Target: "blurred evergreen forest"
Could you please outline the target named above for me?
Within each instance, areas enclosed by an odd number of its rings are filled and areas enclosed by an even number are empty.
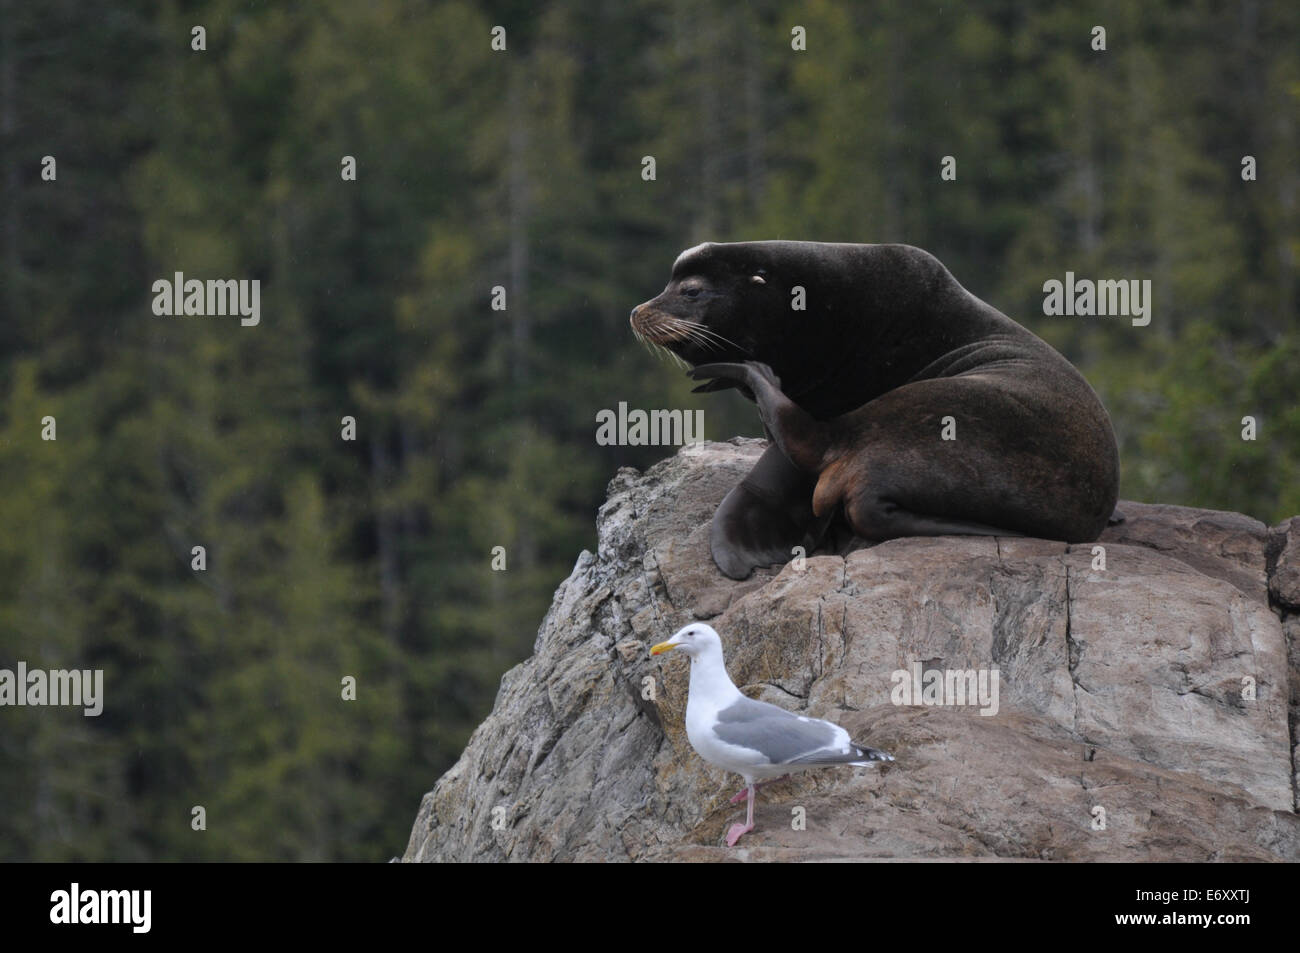
[[[634,343],[627,312],[662,289],[677,252],[704,239],[906,242],[932,250],[967,287],[1054,344],[1081,367],[1107,404],[1121,439],[1123,497],[1238,510],[1272,523],[1299,512],[1300,4],[1190,0],[1102,3],[1071,11],[1026,0],[982,3],[674,0],[529,2],[0,1],[0,667],[104,668],[106,705],[99,719],[75,709],[0,709],[0,859],[386,860],[403,849],[421,794],[448,768],[491,705],[502,672],[526,657],[554,589],[595,539],[595,511],[618,466],[647,466],[671,449],[597,447],[595,413],[605,407],[705,407],[708,439],[761,432],[752,408],[733,393],[694,398],[683,375]],[[1082,277],[1151,278],[1155,303],[1149,328],[1114,318],[1044,318],[1042,283],[1070,270]],[[188,277],[260,279],[263,320],[153,315],[151,282],[180,270]],[[358,701],[339,701],[342,675],[357,676]],[[808,52],[791,52],[792,25],[807,27]],[[207,546],[207,572],[190,570],[190,548]],[[508,312],[489,309],[492,286],[508,289]],[[507,27],[508,53],[488,47],[495,24]],[[942,156],[957,158],[957,181],[940,181]],[[1257,157],[1258,181],[1241,180],[1242,156]],[[492,547],[506,547],[508,571],[490,571]],[[207,831],[191,831],[191,806],[207,808]],[[1240,439],[1244,415],[1258,418],[1259,440]],[[357,181],[341,181],[342,156],[357,157]],[[358,440],[340,439],[342,416],[357,417]],[[42,416],[57,418],[57,442],[41,440]],[[57,158],[57,181],[41,181],[42,156]],[[190,50],[193,25],[206,27],[207,51]],[[644,155],[657,158],[657,182],[641,181]],[[1107,51],[1091,50],[1093,25],[1107,28]]]

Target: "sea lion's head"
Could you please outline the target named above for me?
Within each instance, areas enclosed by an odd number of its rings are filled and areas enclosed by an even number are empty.
[[[755,358],[756,341],[752,314],[771,308],[766,267],[733,252],[739,246],[705,243],[683,251],[674,264],[668,285],[661,294],[631,310],[630,327],[640,340],[664,348],[693,365]]]
[[[768,240],[731,243],[705,243],[683,251],[674,263],[668,285],[660,295],[632,309],[630,324],[640,340],[694,366],[752,361],[769,365],[781,382],[784,393],[821,420],[843,413],[878,395],[897,361],[897,346],[880,335],[895,326],[905,330],[928,302],[933,268],[921,266],[933,257],[911,247]],[[717,379],[701,389],[716,390],[735,385]]]

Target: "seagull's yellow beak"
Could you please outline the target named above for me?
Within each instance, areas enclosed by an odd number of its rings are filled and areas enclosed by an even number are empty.
[[[666,641],[655,645],[650,649],[650,654],[653,656],[661,654],[670,651],[676,647],[680,643],[674,643],[670,641]]]

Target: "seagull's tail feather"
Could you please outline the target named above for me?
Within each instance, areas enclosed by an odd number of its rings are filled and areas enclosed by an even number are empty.
[[[825,749],[784,762],[788,765],[818,766],[841,765],[864,766],[876,763],[895,761],[894,757],[887,752],[850,742],[849,753],[832,752]]]
[[[854,750],[857,759],[848,763],[857,766],[866,766],[878,762],[891,762],[895,760],[893,756],[885,751],[855,744],[851,745]]]

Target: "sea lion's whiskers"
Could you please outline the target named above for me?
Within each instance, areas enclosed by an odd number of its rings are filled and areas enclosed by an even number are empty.
[[[660,359],[656,351],[656,346],[641,333],[634,328],[633,332],[636,339],[642,346],[658,360]]]
[[[680,360],[675,354],[658,342],[651,342],[656,358],[663,362],[664,358],[666,357],[674,361]]]
[[[642,334],[638,332],[634,332],[639,343],[650,353],[654,356],[656,360],[661,360],[658,350],[658,345]]]
[[[659,361],[662,363],[665,355],[677,359],[674,354],[657,342],[652,340],[634,329],[634,333],[639,342]]]
[[[678,318],[671,318],[670,329],[685,336],[687,339],[705,349],[722,350],[724,344],[731,343],[705,326]]]
[[[748,350],[705,325],[686,319],[675,319],[683,330],[694,330],[722,344],[735,348],[743,353],[748,354]]]
[[[649,337],[645,336],[633,329],[639,340],[653,349],[657,357],[661,359],[664,354],[683,369],[688,369],[689,365],[679,356],[670,349]],[[655,331],[664,330],[677,331],[681,330],[672,325],[672,318],[670,321],[655,328]]]
[[[678,331],[684,335],[688,340],[706,349],[713,348],[720,348],[720,345],[705,336],[700,334],[698,330],[683,326],[679,327],[674,327],[673,330]]]
[[[743,354],[748,355],[751,353],[748,349],[729,339],[707,328],[701,328],[701,333],[703,333],[721,345],[731,347]]]

